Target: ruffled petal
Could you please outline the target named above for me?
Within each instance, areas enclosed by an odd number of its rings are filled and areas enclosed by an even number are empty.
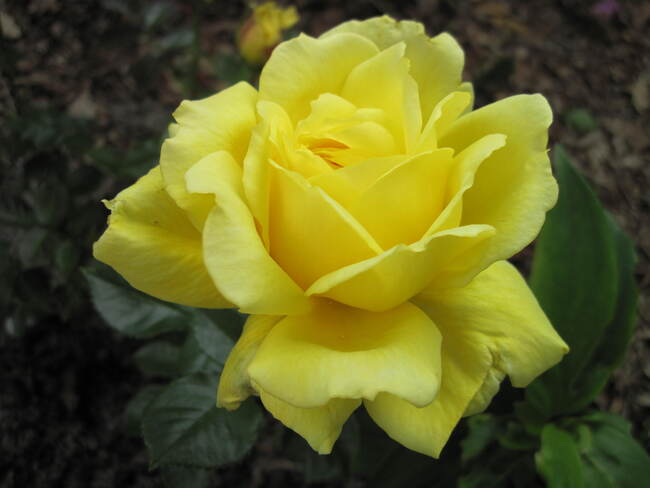
[[[410,245],[398,245],[376,257],[338,269],[314,282],[307,290],[307,295],[323,296],[351,306],[373,311],[381,311],[390,309],[418,294],[426,287],[438,281],[449,283],[466,283],[474,274],[483,257],[483,251],[494,234],[494,227],[482,225],[471,225],[439,232]]]
[[[390,394],[381,394],[373,401],[363,401],[370,416],[390,437],[411,450],[438,458],[450,435],[472,399],[480,388],[492,364],[492,358],[487,348],[480,344],[475,344],[461,334],[449,334],[446,328],[441,330],[444,342],[441,355],[441,363],[442,373],[440,390],[432,403],[422,408],[418,408],[398,397]]]
[[[434,323],[417,307],[407,302],[387,312],[375,313],[354,309],[329,301],[320,301],[309,314],[284,318],[268,333],[248,369],[252,381],[266,392],[296,407],[309,408],[325,406],[332,399],[373,399],[381,392],[390,392],[419,407],[430,403],[437,393],[439,378],[440,335]]]
[[[94,246],[94,256],[99,260],[113,267],[134,287],[148,294],[164,300],[190,306],[210,308],[223,308],[232,306],[216,289],[203,263],[203,255],[200,235],[183,212],[165,191],[159,167],[155,168],[106,204],[111,211],[108,228]]]
[[[241,403],[255,392],[251,385],[247,369],[261,343],[274,325],[281,320],[283,316],[259,315],[250,315],[247,320],[240,337],[230,353],[221,373],[217,395],[217,406],[232,410],[237,409]]]
[[[287,111],[294,123],[306,117],[310,109],[310,102],[325,92],[338,94],[351,70],[358,65],[378,52],[373,43],[359,35],[345,33],[325,39],[315,39],[303,34],[276,47],[261,73],[260,80],[260,100],[268,100],[278,103]]]
[[[489,349],[496,359],[497,366],[509,376],[514,386],[525,387],[540,374],[559,362],[568,351],[568,347],[551,325],[525,281],[513,265],[505,261],[498,261],[478,275],[466,287],[428,292],[415,298],[416,302],[435,322],[456,333],[460,330],[477,344],[482,344]]]
[[[504,134],[507,138],[506,146],[493,153],[483,162],[476,173],[473,185],[464,195],[461,225],[478,224],[488,224],[496,228],[497,232],[486,252],[484,267],[496,261],[509,258],[531,242],[538,233],[544,221],[546,212],[555,205],[558,192],[557,183],[553,177],[547,151],[547,131],[552,119],[552,113],[545,98],[540,95],[519,95],[502,100],[460,117],[439,140],[439,147],[452,147],[457,153],[489,134]]]
[[[347,399],[333,399],[323,406],[308,408],[298,408],[271,395],[260,388],[259,392],[260,398],[264,406],[272,415],[286,426],[305,438],[311,447],[320,454],[329,454],[342,429],[344,423],[354,411],[361,404],[361,400]]]
[[[241,165],[248,143],[251,131],[256,122],[255,105],[257,98],[257,91],[246,82],[241,82],[210,97],[194,101],[183,101],[173,115],[177,123],[164,143],[161,150],[160,164],[167,191],[180,207],[186,211],[194,225],[201,230],[206,217],[213,205],[213,199],[203,195],[190,195],[185,186],[184,174],[189,168],[205,156],[216,151],[229,151]]]
[[[203,232],[203,243],[205,264],[218,289],[244,313],[267,314],[275,315],[304,312],[309,309],[309,301],[298,286],[269,255],[256,229],[254,220],[244,200],[241,168],[228,152],[218,152],[205,157],[185,174],[189,192],[214,194],[217,202],[206,220]]]
[[[515,386],[523,387],[544,371],[558,362],[568,349],[566,345],[553,329],[523,279],[511,264],[501,261],[479,274],[466,288],[450,289],[433,296],[419,296],[414,300],[437,324],[442,335],[442,375],[440,391],[433,402],[423,408],[417,408],[394,395],[380,394],[375,400],[364,402],[369,414],[392,438],[411,449],[437,458],[461,416],[482,411],[493,397],[504,374],[508,374]]]

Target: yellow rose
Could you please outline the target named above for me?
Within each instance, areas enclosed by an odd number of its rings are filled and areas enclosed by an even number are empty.
[[[344,23],[317,39],[304,35],[278,45],[262,72],[258,91],[243,82],[201,101],[184,101],[176,111],[170,138],[163,144],[160,165],[107,204],[112,211],[108,229],[95,246],[95,257],[117,269],[134,287],[162,299],[197,307],[236,307],[250,316],[221,376],[217,404],[233,410],[251,394],[259,395],[266,409],[322,453],[329,453],[347,417],[363,403],[371,417],[395,440],[416,451],[437,457],[460,417],[484,410],[506,374],[520,388],[560,360],[568,348],[549,323],[520,274],[506,260],[533,240],[558,195],[546,150],[551,111],[542,95],[518,95],[472,111],[472,86],[461,82],[463,51],[448,33],[429,38],[419,23],[381,18]]]
[[[262,64],[267,60],[271,52],[281,39],[282,32],[296,24],[299,18],[295,7],[284,8],[278,7],[275,2],[270,1],[254,7],[252,15],[246,20],[238,33],[237,42],[242,57],[251,64]]]

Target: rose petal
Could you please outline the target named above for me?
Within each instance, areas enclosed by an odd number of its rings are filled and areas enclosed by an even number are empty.
[[[435,296],[416,299],[417,303],[439,326],[442,336],[442,375],[440,391],[433,402],[423,408],[418,408],[393,395],[381,394],[373,401],[366,401],[365,405],[371,417],[394,439],[412,450],[438,458],[450,434],[463,414],[482,410],[491,399],[504,372],[509,374],[514,386],[524,386],[541,373],[559,361],[568,349],[551,326],[519,273],[508,262],[498,262],[479,275],[466,288],[450,289]]]
[[[106,205],[112,211],[107,229],[94,246],[94,257],[111,266],[134,287],[148,294],[164,300],[190,306],[210,308],[222,308],[232,306],[216,289],[203,263],[201,236],[182,211],[165,191],[159,167],[155,168],[119,194]]]
[[[374,399],[379,392],[390,392],[416,405],[422,406],[432,402],[438,388],[440,338],[436,325],[419,309],[408,302],[387,312],[375,313],[350,308],[330,301],[320,301],[309,314],[286,317],[272,329],[262,343],[248,369],[252,381],[266,392],[294,406],[308,408],[326,405],[332,398],[355,399]]]
[[[325,39],[315,39],[303,34],[276,47],[261,73],[260,80],[260,100],[268,100],[279,104],[287,111],[294,123],[304,118],[308,114],[311,102],[323,93],[339,93],[347,76],[353,68],[378,52],[373,43],[358,35],[345,33]]]
[[[205,264],[218,289],[244,313],[277,314],[298,313],[309,309],[309,301],[298,286],[269,255],[256,229],[254,220],[244,201],[241,168],[228,152],[218,152],[207,156],[189,170],[186,175],[188,190],[192,192],[214,194],[217,202],[206,220],[203,232],[203,243]]]
[[[241,82],[210,97],[195,101],[183,101],[177,110],[173,114],[177,122],[176,126],[170,133],[171,137],[164,141],[161,151],[160,164],[167,191],[181,208],[187,211],[189,217],[196,227],[201,230],[206,217],[213,205],[213,199],[199,194],[190,195],[185,186],[185,172],[195,163],[208,154],[221,150],[230,152],[237,162],[242,162],[250,136],[250,132],[256,122],[255,105],[258,93],[249,84]]]
[[[546,212],[556,203],[558,190],[556,182],[552,175],[547,149],[548,128],[553,116],[545,98],[540,95],[519,95],[502,100],[460,117],[439,141],[439,147],[450,147],[459,152],[486,135],[498,133],[507,136],[506,146],[493,153],[482,163],[476,174],[473,186],[464,193],[461,225],[478,224],[488,224],[496,228],[497,232],[486,253],[484,267],[496,261],[509,258],[531,242],[538,233],[544,221]]]

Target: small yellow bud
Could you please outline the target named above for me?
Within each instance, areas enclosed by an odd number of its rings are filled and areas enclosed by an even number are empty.
[[[295,7],[282,8],[274,2],[270,1],[253,7],[253,13],[244,23],[238,33],[237,43],[242,57],[249,63],[258,65],[265,63],[273,49],[281,40],[282,32],[296,24],[300,20]]]

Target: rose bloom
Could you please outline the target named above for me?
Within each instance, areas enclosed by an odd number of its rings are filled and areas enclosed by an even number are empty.
[[[196,307],[234,307],[250,315],[220,377],[218,405],[235,410],[249,395],[258,395],[268,411],[307,440],[320,453],[329,453],[347,418],[363,403],[371,418],[395,440],[414,450],[437,458],[459,418],[485,410],[506,374],[514,386],[523,387],[562,358],[569,348],[555,332],[519,272],[505,260],[532,242],[559,192],[547,157],[547,131],[553,115],[542,95],[518,95],[472,111],[472,85],[461,82],[463,51],[448,33],[429,38],[420,23],[380,18],[345,23],[317,38],[303,35],[278,45],[262,71],[258,90],[242,82],[203,100],[183,102],[175,112],[169,138],[164,142],[159,165],[107,204],[112,213],[107,230],[94,247],[95,256],[121,273],[134,287],[161,299]]]

